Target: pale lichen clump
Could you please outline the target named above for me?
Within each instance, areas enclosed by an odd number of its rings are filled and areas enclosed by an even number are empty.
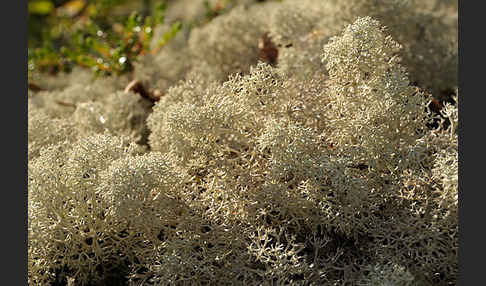
[[[110,275],[130,276],[127,272],[117,273],[119,266],[129,262],[134,268],[130,269],[135,272],[140,268],[149,266],[156,262],[157,252],[149,256],[149,251],[157,249],[163,243],[157,237],[165,226],[176,223],[183,207],[175,198],[171,198],[171,191],[177,184],[177,175],[172,172],[166,157],[158,153],[136,155],[136,148],[125,139],[108,135],[95,135],[78,141],[73,144],[57,144],[42,150],[40,156],[29,162],[29,277],[31,285],[44,285],[49,281],[62,279],[55,272],[64,269],[73,272],[76,282],[83,285],[93,282],[103,283],[103,279]]]
[[[236,7],[225,15],[216,18],[209,23],[201,27],[196,28],[192,31],[188,40],[189,51],[193,62],[192,69],[202,74],[207,78],[219,81],[225,81],[232,73],[247,73],[251,65],[255,65],[258,60],[257,40],[264,33],[263,29],[262,20],[254,15],[255,7]]]
[[[424,113],[427,102],[423,95],[415,94],[415,88],[409,85],[409,81],[403,67],[399,65],[399,58],[397,54],[401,46],[385,34],[378,21],[368,17],[359,19],[354,23],[346,28],[341,36],[335,37],[325,46],[323,59],[327,62],[326,66],[330,74],[329,87],[329,111],[326,118],[332,128],[329,135],[329,140],[345,153],[353,156],[354,161],[363,163],[377,170],[392,170],[406,154],[408,147],[421,137],[420,131],[427,122],[427,117]]]
[[[400,29],[385,12],[395,11],[401,19],[408,19],[414,6],[401,5],[399,1],[373,1],[378,7],[356,0],[357,6],[331,1],[312,6],[313,0],[304,0],[300,8],[290,2],[250,4],[231,9],[181,36],[152,62],[149,57],[137,67],[153,64],[150,70],[138,70],[136,74],[164,91],[159,101],[152,103],[131,92],[125,92],[112,80],[83,85],[75,85],[29,95],[28,256],[29,285],[52,285],[74,281],[75,285],[342,285],[451,285],[458,280],[458,113],[457,104],[446,104],[435,118],[429,111],[429,98],[410,82],[406,57],[415,43],[396,41],[409,39],[417,27],[408,27],[398,39],[389,35],[400,34]],[[280,53],[276,64],[258,63],[258,39],[267,31]],[[178,63],[167,59],[179,49],[187,61],[172,71],[159,70]],[[384,20],[357,16],[364,11]],[[413,77],[420,76],[420,70],[415,68]],[[433,119],[439,128],[430,128]],[[288,18],[293,22],[277,25]]]
[[[52,144],[56,144],[65,141],[71,141],[75,139],[77,135],[75,125],[70,122],[60,119],[50,118],[42,108],[38,108],[29,102],[28,119],[28,159],[30,160],[39,156],[41,149]]]

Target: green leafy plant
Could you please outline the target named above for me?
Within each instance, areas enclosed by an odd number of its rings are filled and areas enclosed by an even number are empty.
[[[78,11],[79,17],[73,17],[72,15],[62,16],[61,7],[56,10],[58,16],[52,16],[56,22],[46,34],[41,47],[34,47],[29,50],[29,70],[31,74],[35,70],[54,72],[64,70],[68,71],[75,65],[90,68],[98,75],[122,74],[133,70],[133,64],[144,54],[150,51],[150,43],[155,27],[164,23],[164,15],[167,5],[163,2],[157,4],[154,9],[152,15],[144,17],[139,13],[133,12],[127,17],[122,16],[109,21],[105,18],[110,8],[119,5],[123,1],[101,1],[92,3],[85,3]],[[180,22],[175,22],[170,30],[165,34],[154,52],[161,48],[172,38],[173,38],[182,27]]]

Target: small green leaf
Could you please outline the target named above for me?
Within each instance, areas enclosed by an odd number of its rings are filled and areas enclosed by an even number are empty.
[[[154,16],[155,25],[162,24],[164,23],[165,17],[164,17],[166,9],[167,9],[167,4],[164,2],[157,4],[156,6],[153,14]]]
[[[28,5],[28,13],[31,14],[46,15],[50,13],[54,10],[54,5],[51,1],[45,0],[38,0],[40,1],[29,2]]]

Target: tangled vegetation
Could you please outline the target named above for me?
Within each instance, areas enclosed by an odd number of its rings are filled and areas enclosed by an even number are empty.
[[[458,278],[458,178],[457,1],[415,1],[397,0],[207,1],[179,0],[166,2],[163,20],[153,25],[153,37],[143,46],[156,52],[137,54],[132,70],[93,78],[92,71],[74,65],[70,72],[40,73],[35,78],[38,89],[30,88],[28,96],[28,285],[456,285]]]

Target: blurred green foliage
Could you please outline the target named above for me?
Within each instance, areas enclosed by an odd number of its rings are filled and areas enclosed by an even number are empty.
[[[153,35],[154,28],[164,22],[164,16],[167,6],[165,2],[154,3],[150,0],[137,1],[119,0],[28,0],[28,78],[31,79],[34,73],[43,72],[54,74],[60,71],[69,72],[75,65],[90,68],[97,75],[122,74],[133,70],[133,64],[141,56],[150,51],[149,45]],[[169,31],[165,33],[157,46],[157,50],[175,36],[182,26],[181,22],[175,22]]]

